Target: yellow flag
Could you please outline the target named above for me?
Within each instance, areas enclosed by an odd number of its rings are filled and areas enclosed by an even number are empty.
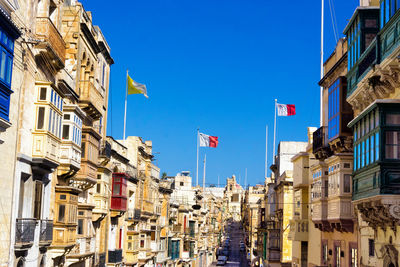
[[[147,90],[146,85],[135,82],[128,74],[127,78],[128,88],[128,95],[135,94],[142,94],[147,98],[148,98],[147,94]]]

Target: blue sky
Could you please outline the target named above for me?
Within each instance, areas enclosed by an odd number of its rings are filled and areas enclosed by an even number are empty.
[[[225,178],[235,173],[244,185],[245,168],[248,174],[248,185],[264,181],[265,144],[265,126],[269,125],[269,164],[272,159],[272,150],[274,99],[277,98],[279,103],[295,104],[297,115],[293,117],[279,117],[278,122],[277,141],[306,141],[306,126],[319,126],[319,89],[318,85],[320,69],[320,1],[298,1],[238,0],[134,0],[112,5],[106,0],[91,1],[82,0],[86,10],[93,12],[93,23],[100,26],[111,48],[111,54],[115,61],[111,73],[108,134],[118,139],[122,139],[126,68],[128,68],[133,79],[148,86],[149,100],[140,95],[132,95],[128,97],[127,135],[141,136],[146,140],[152,140],[157,165],[170,176],[184,170],[190,170],[195,181],[196,163],[196,128],[207,134],[219,136],[220,142],[218,149],[202,148],[200,154],[201,160],[207,152],[207,184],[216,184],[219,175],[221,184],[225,182]],[[340,36],[358,3],[358,0],[338,0],[334,4]],[[335,43],[328,3],[326,0],[325,49],[325,59],[334,50]],[[199,180],[202,181],[202,162],[200,162]]]

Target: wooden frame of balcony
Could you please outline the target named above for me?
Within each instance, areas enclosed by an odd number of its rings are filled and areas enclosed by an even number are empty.
[[[40,51],[40,54],[44,59],[47,62],[53,67],[55,73],[60,69],[64,68],[66,51],[66,45],[61,35],[49,17],[36,17],[36,30],[35,34],[36,38],[41,41],[34,47]]]
[[[80,81],[79,84],[79,98],[80,96],[79,104],[82,109],[93,119],[95,120],[99,119],[104,111],[104,97],[100,92],[95,86],[92,81]]]

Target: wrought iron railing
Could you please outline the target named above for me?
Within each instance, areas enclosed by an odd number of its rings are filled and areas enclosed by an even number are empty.
[[[34,236],[37,220],[35,219],[30,219],[20,218],[16,220],[16,230],[15,243],[19,245],[26,245],[34,242]]]
[[[117,249],[119,250],[109,250],[108,253],[108,262],[111,263],[117,263],[122,262],[122,249]]]
[[[53,221],[51,220],[41,220],[40,227],[40,240],[39,238],[40,243],[51,243],[53,238]]]

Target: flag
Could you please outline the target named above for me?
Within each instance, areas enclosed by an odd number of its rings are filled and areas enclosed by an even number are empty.
[[[135,94],[142,94],[147,98],[148,98],[147,94],[147,90],[146,85],[135,82],[128,74],[127,79],[128,86],[127,84],[128,90],[128,95]]]
[[[202,133],[199,133],[200,145],[202,147],[211,147],[216,148],[218,144],[218,137],[214,136],[210,136]]]
[[[295,109],[295,105],[289,104],[277,104],[278,117],[279,116],[291,116],[296,114]]]

